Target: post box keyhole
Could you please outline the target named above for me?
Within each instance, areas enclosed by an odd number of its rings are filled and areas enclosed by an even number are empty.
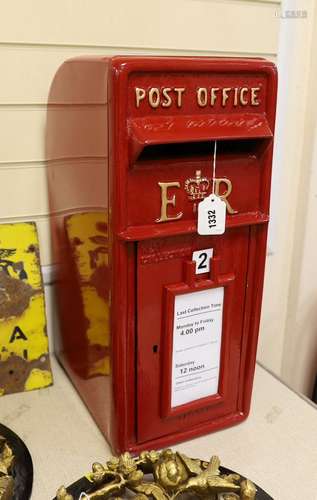
[[[153,349],[152,347],[153,351],[153,353],[156,353],[154,354],[158,353],[158,345],[153,345]]]

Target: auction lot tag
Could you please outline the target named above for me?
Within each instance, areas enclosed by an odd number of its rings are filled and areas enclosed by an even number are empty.
[[[224,295],[224,287],[219,287],[175,296],[173,333],[172,375],[171,408],[175,407],[209,396],[217,394],[219,381],[223,307]]]
[[[225,232],[226,210],[226,205],[224,201],[218,196],[214,194],[211,194],[198,204],[198,234],[203,235],[220,235]]]

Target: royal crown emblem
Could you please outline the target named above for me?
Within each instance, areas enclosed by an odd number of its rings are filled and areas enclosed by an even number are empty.
[[[201,177],[201,170],[196,170],[194,178],[188,178],[185,182],[185,190],[188,195],[188,199],[195,202],[199,200],[203,200],[207,195],[210,184],[210,181],[205,177]]]

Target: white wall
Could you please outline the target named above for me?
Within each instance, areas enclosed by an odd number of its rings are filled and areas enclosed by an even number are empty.
[[[285,328],[283,356],[281,373],[291,386],[311,396],[314,379],[317,374],[317,269],[316,262],[317,228],[316,220],[317,216],[317,74],[316,52],[317,48],[317,4],[313,1],[307,1],[308,21],[306,28],[301,34],[300,40],[306,39],[304,59],[307,65],[306,71],[302,76],[306,84],[306,96],[302,122],[303,126],[296,129],[295,142],[299,147],[298,163],[300,172],[298,178],[296,208],[290,278],[288,301],[288,311]],[[299,92],[296,97],[298,102],[303,97]]]
[[[279,74],[279,90],[275,153],[273,169],[273,184],[269,246],[270,252],[267,261],[259,353],[259,357],[263,364],[277,373],[296,390],[311,396],[314,378],[317,372],[317,273],[315,261],[317,238],[316,224],[317,202],[316,111],[317,71],[316,60],[317,38],[317,6],[313,0],[285,0],[283,3],[278,60]],[[306,10],[307,18],[287,18],[287,11],[299,11]]]

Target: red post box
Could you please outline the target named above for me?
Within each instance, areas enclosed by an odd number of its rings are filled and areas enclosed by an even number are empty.
[[[48,175],[54,255],[58,270],[57,292],[60,314],[59,358],[96,421],[116,452],[160,447],[207,433],[241,422],[249,413],[257,344],[266,249],[277,79],[275,65],[262,59],[106,57],[84,57],[65,62],[55,76],[49,96],[47,138]],[[226,203],[226,227],[223,235],[199,235],[197,231],[198,206],[212,191]],[[217,156],[213,171],[215,140],[217,144]]]

